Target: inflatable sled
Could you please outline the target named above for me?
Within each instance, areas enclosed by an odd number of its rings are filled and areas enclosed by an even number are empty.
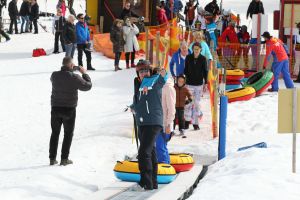
[[[170,153],[170,164],[173,166],[177,173],[191,170],[191,169],[194,165],[194,161],[192,156],[188,154],[180,153]]]
[[[117,163],[114,168],[114,173],[117,178],[123,181],[134,182],[139,182],[140,180],[140,172],[138,166],[138,162],[136,161],[117,161]],[[172,182],[176,177],[176,172],[174,168],[171,165],[167,164],[158,164],[158,169],[157,180],[159,184],[166,184]]]
[[[236,69],[232,70],[226,70],[226,82],[229,81],[239,81],[243,79],[245,74],[244,71],[243,71],[239,69]],[[222,80],[222,76],[220,73],[219,80]]]
[[[231,84],[233,85],[229,84],[226,84],[226,90],[232,90],[241,88],[241,84],[233,84],[235,85]]]
[[[243,88],[232,90],[226,92],[225,95],[228,96],[228,102],[230,103],[238,101],[246,101],[251,99],[256,96],[256,93],[254,88],[252,87],[246,87],[244,88]]]
[[[247,87],[253,87],[256,91],[256,96],[258,96],[262,94],[272,83],[274,79],[273,72],[269,71],[271,70],[267,70],[263,73],[264,72],[258,72],[249,77],[249,78],[245,84],[244,86]]]

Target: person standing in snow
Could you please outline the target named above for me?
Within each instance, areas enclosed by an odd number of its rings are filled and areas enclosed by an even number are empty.
[[[14,25],[15,34],[18,34],[18,30],[17,21],[19,17],[19,14],[17,4],[17,0],[12,0],[9,4],[8,9],[10,20],[10,24],[8,33],[11,34],[13,33],[13,27]]]
[[[69,56],[73,58],[74,56],[75,51],[76,47],[76,32],[74,23],[75,19],[75,16],[73,15],[69,15],[68,19],[64,27],[63,36],[65,44],[65,48],[66,54],[65,56]]]
[[[193,105],[191,108],[192,110],[192,122],[194,129],[195,130],[199,130],[199,117],[200,119],[202,113],[200,109],[200,103],[202,92],[206,92],[207,90],[207,77],[208,73],[207,66],[207,62],[205,57],[201,55],[201,44],[197,42],[196,41],[193,45],[193,53],[187,56],[185,61],[185,65],[184,74],[186,77],[186,82],[187,86],[191,93],[194,98]]]
[[[23,0],[20,10],[20,15],[22,20],[21,29],[21,33],[28,32],[29,25],[29,21],[30,7],[30,2],[27,0]],[[25,28],[24,26],[25,24]]]
[[[176,80],[176,77],[181,75],[184,74],[185,62],[186,56],[192,52],[188,49],[188,45],[186,41],[181,41],[179,50],[173,54],[169,65],[170,67],[170,72],[173,78]]]
[[[56,8],[57,9],[61,9],[62,13],[62,16],[65,17],[67,7],[65,1],[66,0],[59,0],[57,5]]]
[[[238,34],[237,34],[239,41],[241,45],[241,46],[238,50],[238,55],[240,60],[240,56],[242,56],[244,61],[245,66],[248,70],[249,66],[249,61],[248,56],[250,47],[249,49],[249,47],[250,35],[247,30],[247,26],[243,25],[240,29]]]
[[[247,19],[248,19],[249,15],[252,20],[252,15],[255,14],[264,14],[264,10],[263,3],[259,0],[252,0],[252,1],[249,6],[247,11],[246,18]]]
[[[154,145],[157,134],[161,132],[163,128],[163,120],[162,97],[162,89],[165,83],[168,76],[165,70],[163,70],[158,74],[150,76],[150,67],[147,63],[142,60],[140,60],[138,64],[140,78],[142,78],[138,93],[139,94],[135,94],[137,100],[133,102],[131,108],[135,116],[137,124],[139,128],[139,132],[140,146],[138,152],[138,160],[141,177],[139,184],[140,187],[146,190],[152,190],[158,188],[157,177],[157,160],[156,153]]]
[[[31,9],[29,18],[31,23],[32,22],[34,26],[34,34],[38,34],[38,22],[37,22],[39,18],[39,6],[36,1],[37,0],[31,0]],[[30,32],[32,31],[32,25],[30,22]]]
[[[163,0],[162,2],[161,0],[160,5],[157,9],[157,20],[159,25],[163,24],[167,24],[168,22],[168,18],[166,14],[165,6],[165,2]]]
[[[190,30],[191,27],[193,23],[195,16],[195,9],[196,11],[198,4],[199,6],[198,0],[197,2],[194,6],[194,0],[189,0],[189,2],[187,2],[184,10],[184,14],[186,15],[186,25],[188,30]]]
[[[63,33],[64,27],[66,23],[66,20],[64,16],[62,16],[62,11],[61,9],[57,9],[57,13],[53,20],[52,31],[52,32],[55,36],[54,49],[53,53],[56,54],[60,53],[59,51],[59,47],[58,43],[60,38],[61,45],[64,53],[65,51],[65,47]]]
[[[280,74],[282,74],[286,88],[294,88],[294,85],[292,80],[290,76],[289,67],[289,61],[287,53],[287,48],[281,40],[272,36],[271,36],[269,32],[264,32],[262,36],[265,39],[266,43],[266,53],[264,61],[263,68],[265,70],[268,64],[270,55],[272,54],[273,55],[273,59],[272,70],[274,74],[274,80],[272,84],[272,88],[268,89],[269,92],[276,92],[279,90],[278,81]]]
[[[128,69],[131,67],[135,67],[134,60],[135,62],[135,52],[139,51],[139,44],[136,36],[139,32],[139,30],[137,26],[133,23],[131,22],[130,18],[126,18],[125,23],[125,24],[123,27],[123,32],[125,40],[125,46],[124,46],[126,62],[126,68]],[[131,65],[129,65],[129,61],[131,55]]]
[[[91,56],[91,52],[88,47],[90,43],[90,34],[88,26],[86,22],[85,21],[84,15],[81,13],[77,15],[77,17],[78,21],[76,25],[76,34],[77,42],[78,60],[78,65],[83,66],[82,58],[83,56],[83,52],[84,52],[86,56],[87,66],[87,70],[96,70],[92,67],[91,62],[92,58]]]
[[[58,163],[56,159],[59,137],[62,124],[64,128],[64,136],[61,153],[61,160],[60,165],[68,165],[73,163],[69,158],[69,154],[73,136],[75,125],[76,113],[76,109],[78,101],[78,90],[83,91],[87,91],[91,89],[92,83],[90,78],[86,71],[83,67],[79,67],[79,71],[82,75],[81,77],[73,72],[75,66],[71,57],[65,57],[63,60],[61,70],[53,72],[50,79],[52,83],[51,108],[51,121],[52,135],[51,133],[49,152],[50,165],[54,165]]]
[[[175,118],[175,114],[176,110],[175,111],[176,97],[176,92],[174,86],[174,80],[170,76],[163,87],[162,92],[162,97],[163,119],[163,130],[157,135],[156,140],[156,150],[158,163],[163,163],[170,164],[170,158],[167,146],[167,143],[171,138],[173,131],[173,122]],[[160,73],[161,69],[162,68],[156,67],[158,68],[154,68],[153,73],[154,74]]]
[[[196,29],[198,31],[203,31],[205,34],[206,28],[205,12],[206,11],[202,8],[204,7],[198,7],[197,10],[197,15],[194,20],[192,25],[192,29]]]
[[[189,90],[186,86],[186,79],[184,75],[179,75],[181,76],[177,77],[177,83],[175,84],[176,96],[176,113],[174,123],[174,130],[176,126],[176,120],[178,123],[180,133],[179,136],[181,136],[185,138],[184,131],[185,129],[189,129],[188,128],[190,121],[186,121],[185,118],[185,114],[184,109],[185,111],[185,106],[191,103],[192,101],[192,95]]]
[[[126,18],[130,18],[134,17],[135,18],[139,18],[139,15],[138,15],[131,10],[131,4],[129,0],[127,0],[119,18],[120,19],[124,20],[125,22]]]
[[[115,68],[115,71],[122,70],[119,66],[119,62],[121,57],[122,52],[124,52],[124,47],[125,43],[123,29],[123,20],[119,19],[116,19],[113,24],[110,34],[110,39],[113,44],[113,51],[115,55],[115,60],[114,64]]]

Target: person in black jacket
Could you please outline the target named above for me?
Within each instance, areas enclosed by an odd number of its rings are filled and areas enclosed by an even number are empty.
[[[28,32],[29,21],[30,7],[30,2],[27,0],[23,0],[20,10],[20,13],[19,13],[21,17],[22,21],[21,28],[21,33]],[[25,29],[24,27],[25,24]]]
[[[86,69],[79,67],[79,70],[82,75],[82,77],[74,73],[74,68],[73,59],[70,57],[65,57],[63,60],[63,65],[60,71],[53,72],[51,76],[52,87],[51,104],[51,122],[52,132],[50,140],[49,156],[50,162],[50,166],[58,163],[56,159],[59,139],[60,130],[62,125],[64,126],[64,136],[61,153],[61,161],[60,165],[67,165],[73,163],[69,158],[69,153],[72,141],[73,134],[75,125],[76,114],[76,110],[78,99],[78,90],[87,91],[91,89],[92,85],[91,80],[88,74],[86,74]]]
[[[54,17],[52,29],[52,33],[55,34],[54,50],[53,53],[55,54],[59,53],[59,49],[58,42],[60,38],[61,45],[64,52],[65,52],[65,47],[64,42],[63,31],[66,21],[65,17],[63,16],[62,15],[62,11],[61,9],[57,9],[57,13],[55,17]]]
[[[249,6],[247,12],[246,17],[248,20],[249,15],[251,19],[252,17],[252,15],[255,14],[260,14],[258,13],[264,14],[264,10],[263,3],[259,0],[252,0],[252,1]]]
[[[74,23],[75,19],[76,19],[74,15],[70,15],[64,27],[63,36],[65,44],[66,57],[67,56],[69,56],[73,58],[76,47],[76,32]]]
[[[37,22],[38,24],[37,20],[39,19],[39,7],[36,1],[37,0],[32,0],[31,3],[31,10],[29,18],[32,23],[33,23],[34,27],[35,31],[34,29],[34,34],[38,34],[38,26]],[[30,33],[32,30],[32,25],[30,22]]]
[[[125,3],[125,7],[124,7],[120,16],[119,19],[121,19],[125,21],[126,18],[130,18],[132,17],[139,18],[139,15],[138,15],[131,10],[131,5],[129,1],[126,1]]]
[[[205,11],[206,11],[214,15],[215,16],[219,14],[220,13],[220,9],[217,3],[217,0],[213,0],[213,1],[206,5],[205,7]]]
[[[185,66],[184,73],[186,77],[186,84],[192,95],[194,97],[193,106],[191,106],[192,111],[188,113],[192,113],[192,122],[194,129],[195,130],[199,130],[199,117],[200,119],[202,113],[200,109],[200,100],[203,91],[204,93],[207,89],[207,75],[208,77],[207,63],[206,58],[200,54],[202,47],[201,49],[201,44],[197,42],[195,42],[193,46],[193,53],[187,56],[185,62]]]
[[[124,47],[125,43],[123,29],[123,20],[117,19],[116,19],[113,24],[110,34],[110,39],[113,44],[113,51],[115,55],[115,61],[114,63],[115,71],[122,70],[119,66],[119,62],[121,57],[122,52],[124,52]]]
[[[17,15],[19,15],[17,5],[17,0],[13,0],[9,3],[8,10],[10,18],[10,24],[8,33],[11,34],[13,33],[13,25],[15,28],[15,34],[18,34],[18,31],[17,20],[19,16]]]

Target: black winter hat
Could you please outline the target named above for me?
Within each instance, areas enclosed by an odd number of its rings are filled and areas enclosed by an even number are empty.
[[[272,38],[271,37],[270,33],[266,31],[266,32],[263,33],[262,37],[264,37],[268,39]]]

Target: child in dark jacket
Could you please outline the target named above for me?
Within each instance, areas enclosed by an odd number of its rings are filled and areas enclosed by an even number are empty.
[[[174,128],[175,130],[176,122],[177,121],[178,121],[180,136],[183,136],[185,139],[184,132],[185,126],[184,109],[185,105],[186,105],[192,102],[192,95],[189,90],[185,85],[185,80],[186,82],[184,75],[182,75],[177,77],[177,83],[175,84],[176,96],[176,112],[174,124]]]

